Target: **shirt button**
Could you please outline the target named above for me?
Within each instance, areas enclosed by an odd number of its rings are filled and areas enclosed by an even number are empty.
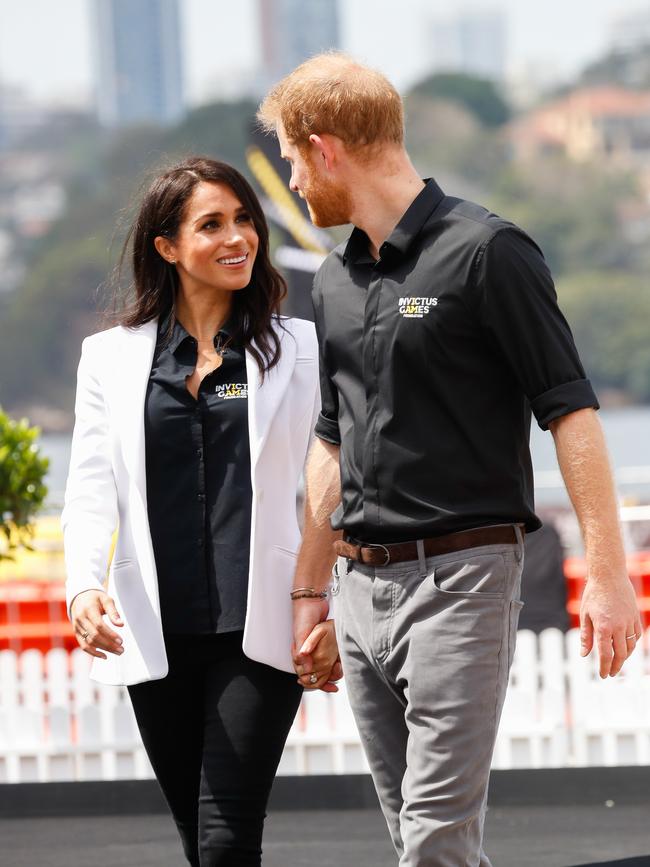
[[[200,492],[197,496],[197,499],[201,502],[203,502],[205,499],[205,494],[201,493]]]
[[[203,449],[197,449],[196,453],[199,458],[202,458],[203,451],[201,450]]]

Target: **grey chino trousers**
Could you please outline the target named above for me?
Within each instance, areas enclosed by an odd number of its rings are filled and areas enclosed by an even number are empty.
[[[335,608],[336,629],[350,701],[387,824],[402,867],[491,867],[481,847],[490,765],[516,640],[523,555],[522,533],[516,528],[518,543],[484,546],[425,559],[419,542],[420,559],[377,568],[339,558],[336,567],[341,585]]]

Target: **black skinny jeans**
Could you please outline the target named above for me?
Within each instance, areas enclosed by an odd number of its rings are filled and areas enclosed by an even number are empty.
[[[165,678],[128,687],[144,746],[177,825],[188,862],[195,867],[260,867],[264,817],[271,787],[302,693],[295,676],[247,659],[242,650],[242,631],[206,636],[167,636],[166,641],[170,671]]]

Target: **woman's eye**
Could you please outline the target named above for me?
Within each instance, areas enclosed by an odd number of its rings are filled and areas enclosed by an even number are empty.
[[[212,220],[209,220],[211,221],[207,221],[203,226],[203,229],[212,229],[217,227],[218,225],[216,221]]]
[[[251,218],[249,214],[245,213],[238,215],[237,220],[237,222],[250,222]]]

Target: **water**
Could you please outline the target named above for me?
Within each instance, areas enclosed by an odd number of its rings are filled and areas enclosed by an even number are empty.
[[[613,410],[601,410],[598,414],[604,429],[607,446],[616,478],[616,485],[620,498],[630,502],[650,503],[650,406],[624,408]],[[544,432],[533,422],[531,433],[531,451],[535,473],[536,491],[536,502],[540,505],[568,505],[569,501],[559,474],[552,435],[548,431]]]
[[[650,503],[650,406],[600,411],[599,416],[603,425],[612,463],[615,469],[619,494],[627,500]],[[531,437],[531,448],[536,479],[536,500],[539,505],[567,505],[568,499],[560,478],[551,434],[540,430],[534,422]],[[46,435],[41,438],[42,450],[51,460],[50,470],[46,481],[50,490],[49,503],[54,510],[62,504],[70,452],[70,435]]]
[[[40,438],[39,443],[43,452],[50,459],[50,467],[45,480],[49,490],[47,503],[50,509],[55,510],[60,509],[62,505],[70,457],[71,439],[70,434],[45,434]]]

